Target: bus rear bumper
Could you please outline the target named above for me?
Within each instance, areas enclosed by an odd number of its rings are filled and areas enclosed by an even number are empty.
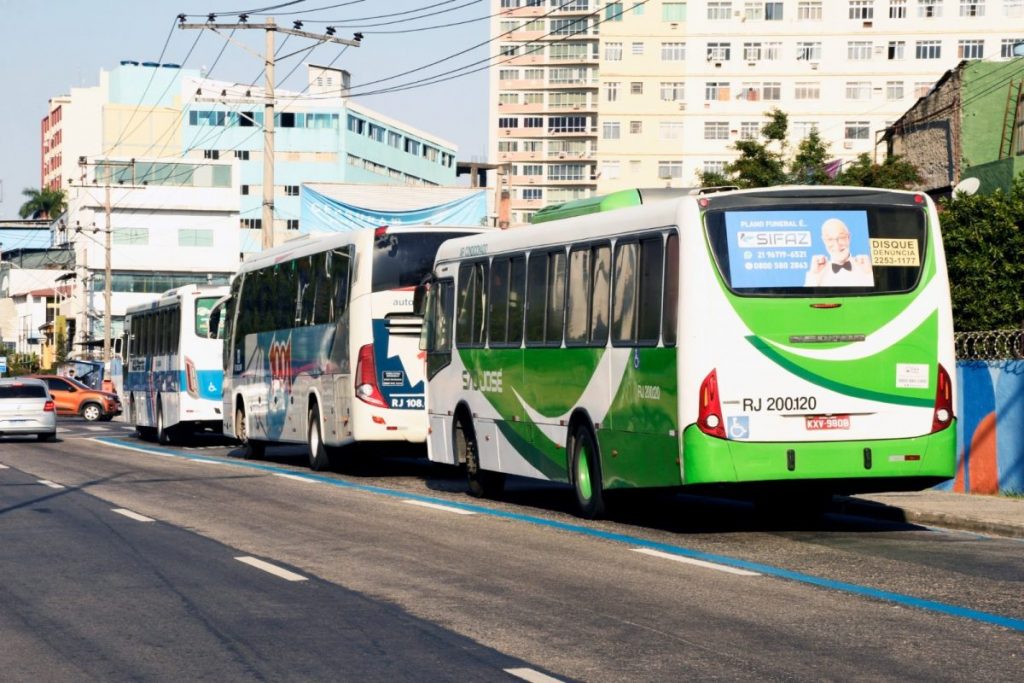
[[[918,490],[935,485],[954,476],[956,464],[956,420],[946,429],[929,435],[900,439],[820,442],[757,442],[726,440],[708,436],[692,425],[684,431],[683,480],[685,484],[707,484],[809,481],[828,482],[828,488],[837,493],[850,493],[892,490]]]

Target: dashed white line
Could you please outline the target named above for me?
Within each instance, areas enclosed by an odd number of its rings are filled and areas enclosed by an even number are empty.
[[[283,579],[295,582],[308,580],[307,577],[302,576],[253,557],[247,556],[240,556],[235,558],[237,560]]]
[[[464,515],[473,515],[477,513],[472,511],[454,507],[423,501],[409,499],[405,499],[401,501],[404,503],[447,512]]]
[[[646,548],[633,548],[632,550],[639,553],[705,568],[743,576],[760,576],[760,573],[696,559]]]
[[[9,467],[3,464],[0,464],[0,469],[9,469]]]
[[[186,459],[190,460],[188,461],[210,464],[228,466],[233,466],[233,464],[231,463],[213,459],[205,458],[191,457]]]
[[[562,683],[560,680],[529,668],[511,668],[503,670],[507,673],[517,678],[533,683]]]
[[[114,508],[112,511],[139,522],[152,522],[156,520],[142,515],[126,509],[120,508]]]
[[[307,483],[319,484],[320,482],[316,480],[311,478],[298,475],[283,473],[274,473],[274,476],[302,482]]]
[[[108,428],[104,426],[94,425],[85,425],[84,428],[88,431],[96,432],[103,431],[107,431]]]
[[[63,489],[66,487],[64,486],[48,480],[44,480],[40,479],[41,480],[37,480],[37,483],[55,489]]]
[[[58,427],[56,431],[58,432],[56,433],[67,433],[73,430],[70,430],[72,429],[62,427]]]

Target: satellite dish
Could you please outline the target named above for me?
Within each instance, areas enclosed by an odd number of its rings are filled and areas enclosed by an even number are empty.
[[[976,194],[980,187],[980,180],[975,177],[968,177],[960,181],[953,189],[953,194],[954,196],[959,193],[970,196]]]

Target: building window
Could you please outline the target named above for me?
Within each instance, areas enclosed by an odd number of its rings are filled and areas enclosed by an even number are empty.
[[[119,246],[144,246],[149,244],[149,230],[146,228],[114,228],[111,235],[113,244]]]
[[[750,62],[769,61],[774,61],[780,59],[781,47],[781,42],[753,42],[749,43],[744,43],[743,52],[744,61]]]
[[[899,100],[903,99],[904,95],[904,85],[903,81],[887,81],[886,86],[886,99],[890,101]]]
[[[299,230],[299,219],[286,219],[286,229],[290,231],[295,231]]]
[[[605,161],[601,163],[600,172],[602,180],[612,180],[620,178],[620,162],[616,160],[614,161]]]
[[[249,195],[250,193],[250,185],[246,184],[244,184],[240,186],[240,194],[243,195]]]
[[[901,60],[905,58],[905,53],[906,41],[889,41],[887,49],[887,58],[890,60]]]
[[[731,18],[732,14],[732,2],[707,2],[707,20],[726,20]]]
[[[644,54],[645,48],[645,43],[641,42],[631,42],[631,54],[633,55],[640,56]]]
[[[725,172],[726,162],[721,160],[706,160],[702,162],[703,173],[708,174],[712,174],[723,175]]]
[[[781,21],[783,18],[783,2],[753,2],[747,1],[744,5],[744,20],[753,21],[763,20],[768,21]]]
[[[705,82],[705,101],[712,101],[717,100],[724,101],[729,100],[730,94],[730,86],[729,82]]]
[[[1002,39],[1001,43],[1000,56],[1003,58],[1014,58],[1013,49],[1016,44],[1024,43],[1024,37],[1019,38]]]
[[[870,60],[872,55],[873,45],[871,41],[848,41],[847,48],[847,59],[853,61],[861,61]]]
[[[605,7],[605,21],[622,21],[623,10],[623,6],[621,2],[610,2]]]
[[[685,42],[662,42],[661,47],[660,56],[662,61],[685,61]]]
[[[602,123],[602,135],[603,139],[611,140],[614,139],[620,139],[621,135],[621,129],[620,122],[616,121],[606,121]]]
[[[206,159],[210,159],[214,160],[219,159],[219,150],[210,150],[208,149],[203,151],[204,157]]]
[[[821,42],[809,42],[799,41],[797,44],[797,52],[796,59],[800,61],[808,61],[817,62],[821,60],[822,50],[822,46]]]
[[[663,121],[659,123],[659,138],[663,140],[675,140],[682,139],[683,135],[683,123],[676,121]]]
[[[606,42],[604,50],[604,57],[605,61],[621,61],[623,57],[623,44],[620,42]]]
[[[941,59],[941,41],[937,40],[922,40],[916,42],[915,54],[915,58],[920,60]]]
[[[520,73],[518,69],[499,69],[499,80],[502,81],[519,80],[519,73]]]
[[[523,103],[527,105],[542,105],[544,102],[544,94],[540,92],[528,92],[523,94]]]
[[[517,117],[499,117],[498,122],[498,128],[518,128],[519,121]]]
[[[213,230],[207,229],[183,229],[178,229],[178,245],[184,247],[212,247],[214,242],[213,237]]]
[[[643,95],[643,82],[630,82],[630,95]]]
[[[515,105],[519,104],[519,93],[515,92],[511,93],[499,93],[499,105]]]
[[[284,188],[284,194],[287,196],[299,196],[300,190],[299,185],[285,185]]]
[[[729,122],[717,121],[704,122],[704,140],[729,140]]]
[[[605,84],[606,101],[613,102],[618,100],[619,82],[609,82]]]
[[[250,159],[250,154],[249,150],[234,150],[234,157],[239,160],[246,161]]]
[[[630,134],[637,135],[642,133],[642,121],[636,120],[630,120]]]
[[[797,100],[816,100],[820,99],[820,82],[797,82],[795,85],[794,98]]]
[[[544,78],[544,69],[540,68],[529,68],[524,70],[523,75],[524,80],[531,81],[542,81]]]
[[[663,101],[681,101],[685,99],[685,87],[684,82],[660,82],[660,99]]]
[[[1015,18],[1024,17],[1024,0],[1004,0],[1004,15],[1008,17]]]
[[[854,81],[846,83],[845,87],[846,99],[855,100],[867,100],[871,98],[871,82],[867,81]]]
[[[982,59],[984,51],[984,40],[978,39],[973,39],[969,40],[958,40],[958,58],[966,60]]]
[[[920,81],[914,83],[914,97],[918,98],[923,97],[929,94],[933,86],[933,82],[929,81]]]
[[[686,2],[665,2],[662,6],[662,21],[669,22],[680,22],[686,20]]]
[[[844,136],[846,140],[867,140],[870,136],[870,124],[866,121],[846,121],[844,129]]]
[[[522,188],[522,199],[526,201],[537,201],[543,199],[543,190],[540,188]]]
[[[731,43],[725,42],[708,42],[707,47],[706,59],[710,62],[716,62],[729,61],[731,57]]]
[[[762,87],[762,100],[773,101],[781,100],[781,82],[765,82]]]
[[[917,14],[918,18],[936,18],[942,16],[942,0],[917,0]]]
[[[801,21],[805,21],[809,20],[814,21],[822,19],[822,0],[801,0],[797,6],[797,19]]]
[[[589,128],[588,123],[588,118],[584,116],[551,116],[548,120],[548,132],[553,133],[580,132],[587,132]]]
[[[521,174],[524,176],[543,176],[543,165],[539,164],[524,164],[521,168]]]
[[[523,122],[523,128],[544,128],[544,122],[543,117],[539,116],[530,116],[528,117],[524,117]]]
[[[849,18],[855,20],[873,20],[873,0],[849,0]]]
[[[257,219],[245,218],[240,220],[240,227],[243,229],[258,230],[262,230],[262,219]]]
[[[746,140],[756,140],[760,135],[762,124],[757,121],[743,121],[740,125],[740,138]]]
[[[960,0],[959,13],[960,17],[980,17],[985,15],[985,4],[984,0]]]
[[[582,164],[550,164],[548,168],[547,178],[550,180],[561,181],[576,181],[588,179],[590,175],[589,166]]]
[[[682,161],[672,160],[662,160],[658,162],[658,177],[661,179],[677,179],[682,177]]]
[[[907,0],[890,0],[889,5],[889,19],[903,19],[907,17]]]

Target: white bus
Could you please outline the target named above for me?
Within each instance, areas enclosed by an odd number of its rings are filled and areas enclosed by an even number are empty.
[[[439,226],[406,226],[366,229],[335,234],[302,236],[248,259],[232,282],[229,297],[224,303],[223,326],[225,379],[223,396],[224,432],[243,442],[244,457],[259,457],[267,444],[308,443],[311,469],[327,468],[333,448],[359,441],[400,441],[422,443],[426,438],[423,362],[418,346],[421,319],[413,314],[414,288],[430,274],[438,247],[448,239],[480,232],[486,228]]]
[[[922,489],[953,476],[956,457],[952,315],[938,216],[931,200],[923,194],[863,188],[782,187],[686,196],[610,210],[606,199],[583,200],[559,212],[577,217],[450,241],[440,248],[425,308],[423,349],[427,352],[429,456],[432,461],[466,465],[471,492],[482,496],[500,491],[506,473],[572,484],[584,516],[601,515],[606,490],[680,486],[725,488],[767,500],[822,500],[826,494]]]
[[[127,421],[135,426],[141,435],[168,444],[187,431],[206,430],[219,431],[221,427],[222,341],[208,338],[208,324],[212,307],[229,291],[226,286],[187,285],[166,292],[153,302],[129,308],[125,320],[124,401],[128,405]]]

